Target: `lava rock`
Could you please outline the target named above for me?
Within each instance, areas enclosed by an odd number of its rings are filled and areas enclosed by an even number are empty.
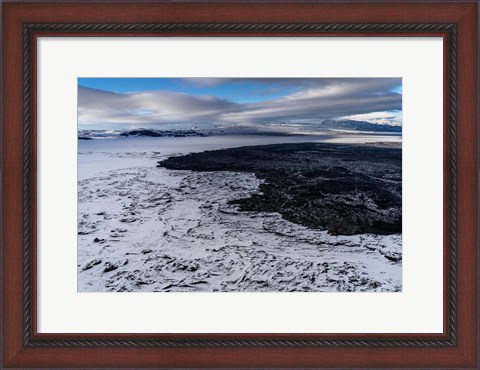
[[[327,230],[334,235],[349,235],[366,233],[381,234],[392,234],[401,233],[402,227],[402,150],[398,148],[351,144],[299,143],[243,147],[194,153],[183,156],[171,157],[158,163],[158,167],[177,170],[251,172],[264,181],[260,187],[260,194],[255,194],[247,198],[232,200],[230,204],[238,205],[240,211],[259,212],[279,212],[285,220],[315,229]]]
[[[84,271],[90,269],[99,264],[103,261],[99,259],[95,259],[86,264],[82,269],[82,271]]]

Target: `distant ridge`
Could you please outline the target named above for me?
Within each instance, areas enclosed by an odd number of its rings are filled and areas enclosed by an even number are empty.
[[[194,130],[165,130],[143,129],[139,129],[137,130],[133,130],[120,133],[121,136],[129,137],[130,136],[137,136],[158,137],[178,137],[201,136],[208,136],[204,133],[198,132]]]
[[[208,136],[208,134],[203,132],[196,131],[191,129],[183,130],[166,130],[148,129],[140,128],[142,129],[128,130],[117,130],[113,131],[107,130],[82,130],[78,132],[78,140],[103,139],[112,139],[122,137],[183,137]]]
[[[332,130],[360,131],[365,132],[391,132],[402,133],[402,126],[398,125],[394,125],[373,123],[365,121],[347,120],[325,120],[320,123],[316,127]]]
[[[126,138],[131,137],[201,137],[219,135],[266,135],[270,136],[301,135],[313,135],[328,131],[337,131],[365,133],[394,133],[401,134],[403,126],[397,125],[383,124],[352,120],[323,120],[323,121],[307,124],[297,124],[281,123],[262,126],[245,125],[223,126],[218,126],[199,129],[172,129],[168,130],[150,129],[143,128],[128,130],[82,130],[78,132],[78,140],[103,139],[110,139],[122,137]]]

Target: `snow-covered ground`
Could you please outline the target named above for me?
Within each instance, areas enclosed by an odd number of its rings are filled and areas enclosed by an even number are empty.
[[[398,291],[402,288],[401,262],[402,242],[401,235],[373,235],[333,236],[324,231],[314,230],[283,220],[278,213],[261,213],[239,212],[236,206],[226,204],[229,200],[244,198],[258,191],[260,180],[248,173],[175,171],[156,167],[157,162],[170,156],[238,146],[299,142],[329,142],[340,143],[387,142],[393,145],[401,145],[401,136],[359,135],[330,135],[321,137],[223,136],[172,138],[135,138],[104,140],[79,140],[78,154],[78,288],[79,292],[106,291]]]

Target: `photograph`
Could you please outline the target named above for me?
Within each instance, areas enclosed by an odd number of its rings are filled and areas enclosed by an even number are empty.
[[[78,155],[77,292],[402,292],[402,77],[374,78],[239,78],[182,77],[174,78],[78,78]]]

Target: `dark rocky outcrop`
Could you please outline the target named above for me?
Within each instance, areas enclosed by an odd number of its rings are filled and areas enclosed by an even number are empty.
[[[144,129],[140,129],[136,130],[132,130],[120,133],[120,136],[131,137],[145,136],[146,137],[188,137],[203,136],[207,136],[206,134],[198,132],[194,130],[166,130]]]
[[[265,181],[260,187],[261,194],[257,194],[248,198],[234,200],[230,202],[239,205],[241,211],[268,212],[278,212],[286,220],[316,229],[324,229],[335,235],[348,235],[364,233],[385,234],[402,233],[402,160],[401,149],[359,145],[348,145],[317,143],[300,143],[244,147],[195,153],[183,156],[169,158],[159,163],[159,167],[170,169],[200,171],[220,171],[251,172]]]

